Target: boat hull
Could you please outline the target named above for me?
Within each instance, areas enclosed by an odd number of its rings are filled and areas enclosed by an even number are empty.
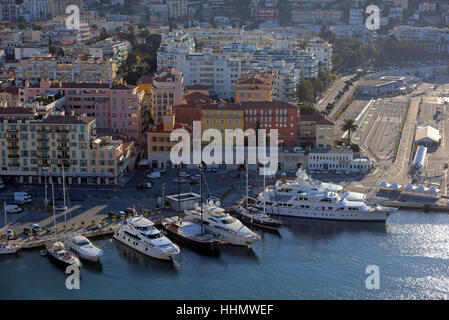
[[[10,249],[0,250],[0,255],[3,255],[14,254],[19,250],[17,249],[13,248],[15,249]]]
[[[48,251],[48,255],[50,259],[51,260],[58,265],[62,267],[66,267],[72,265],[77,265],[79,269],[80,265],[76,263],[71,263],[64,260],[60,259],[52,254],[52,252]]]
[[[215,228],[209,226],[205,226],[206,229],[216,235],[218,235],[226,242],[233,245],[240,246],[250,246],[255,242],[259,240],[258,238],[250,239],[237,235],[232,234],[223,230]]]
[[[98,255],[94,256],[90,255],[87,255],[82,252],[75,249],[68,245],[68,248],[71,253],[79,257],[79,258],[87,261],[96,262],[100,261],[100,256]]]
[[[225,244],[221,241],[198,241],[190,238],[184,237],[173,231],[163,225],[164,230],[167,232],[167,236],[176,242],[184,244],[195,250],[208,253],[215,254],[219,253],[221,245]]]
[[[388,218],[395,211],[387,211],[383,212],[379,211],[374,213],[372,212],[367,213],[361,212],[354,212],[350,213],[346,212],[341,213],[334,211],[333,212],[316,210],[280,208],[274,207],[276,208],[272,208],[274,213],[268,213],[269,215],[276,216],[280,215],[285,216],[302,218],[315,219],[328,220],[351,221],[381,222],[385,222]]]
[[[119,230],[116,230],[113,236],[114,239],[147,256],[161,260],[170,261],[175,256],[179,253],[179,249],[175,252],[166,253],[160,250],[156,250],[150,247],[143,245],[139,240],[133,239],[129,237]]]
[[[273,230],[277,230],[282,225],[280,222],[276,221],[268,221],[261,219],[260,220],[257,216],[253,217],[250,215],[245,214],[239,211],[241,210],[237,209],[234,213],[237,215],[242,222],[255,226],[259,228]]]

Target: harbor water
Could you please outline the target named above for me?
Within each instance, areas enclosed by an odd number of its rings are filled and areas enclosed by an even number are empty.
[[[283,218],[284,226],[276,233],[257,230],[262,236],[262,240],[254,244],[251,249],[244,247],[227,247],[217,256],[205,256],[181,245],[181,254],[172,262],[158,261],[143,255],[108,237],[93,239],[93,243],[105,251],[100,264],[82,262],[80,290],[68,290],[65,285],[67,274],[47,257],[41,257],[39,250],[23,251],[14,256],[0,256],[0,299],[449,299],[449,215],[442,213],[428,213],[408,211],[400,211],[390,216],[386,223],[365,223]],[[367,289],[366,284],[367,277],[366,268],[371,265],[378,265],[380,273],[380,289]]]

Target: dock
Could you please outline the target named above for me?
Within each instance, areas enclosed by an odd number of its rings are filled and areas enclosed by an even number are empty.
[[[391,201],[393,202],[388,202],[384,204],[386,206],[399,208],[398,209],[412,210],[428,212],[434,211],[437,212],[444,212],[449,213],[449,206],[445,205],[431,204],[415,203],[409,202],[395,201]]]

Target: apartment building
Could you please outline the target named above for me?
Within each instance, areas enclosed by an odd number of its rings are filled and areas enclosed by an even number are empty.
[[[185,127],[180,123],[175,121],[175,115],[167,115],[163,117],[163,121],[157,125],[151,126],[149,130],[146,132],[147,138],[147,143],[148,157],[149,163],[153,168],[172,167],[172,164],[170,160],[170,156],[171,148],[178,142],[174,141],[175,142],[170,141],[170,136],[172,131],[176,129]]]
[[[37,96],[44,96],[49,93],[60,92],[65,98],[64,109],[69,113],[73,112],[76,115],[84,115],[96,119],[96,128],[99,136],[104,136],[108,135],[117,136],[124,136],[135,140],[138,146],[143,142],[143,131],[147,124],[148,120],[143,116],[144,110],[143,111],[142,101],[144,93],[135,86],[122,84],[100,83],[91,83],[53,82],[45,80],[41,80],[39,84],[31,85],[26,81],[24,89],[20,89],[20,97],[21,101],[25,102]]]
[[[151,110],[150,112],[155,124],[161,123],[164,116],[172,114],[174,105],[182,103],[184,86],[184,81],[182,72],[174,68],[165,68],[159,70],[154,74],[151,89],[150,105]]]
[[[407,26],[398,26],[393,28],[391,34],[395,36],[397,40],[411,40],[429,42],[429,46],[427,47],[429,51],[449,53],[449,28],[438,28],[430,26],[424,27],[417,27]],[[431,42],[434,45],[430,45]]]
[[[0,87],[0,101],[4,106],[13,107],[19,106],[19,88],[16,86],[9,86],[4,88]]]
[[[333,68],[332,61],[332,57],[333,53],[332,44],[320,38],[313,38],[308,41],[306,48],[306,51],[315,54],[322,68],[329,71]]]
[[[23,82],[26,81],[38,81],[41,79],[58,80],[62,82],[86,82],[90,83],[111,82],[115,80],[117,69],[117,64],[113,61],[109,59],[104,59],[83,55],[57,57],[47,56],[36,56],[22,59],[18,62],[16,70],[16,80]]]
[[[266,22],[267,21],[273,21],[278,22],[279,20],[279,9],[276,7],[254,6],[256,7],[251,7],[251,17],[256,21]]]
[[[246,101],[241,103],[241,106],[244,111],[244,129],[266,129],[268,134],[273,129],[278,129],[278,135],[279,143],[285,147],[293,147],[297,146],[298,140],[298,122],[299,108],[295,104],[279,101]]]
[[[270,101],[277,100],[278,96],[278,74],[275,72],[267,72],[261,73],[242,75],[236,80],[235,95],[235,102],[237,103],[243,101]]]
[[[179,17],[187,14],[187,0],[166,0],[166,4],[168,9],[168,13],[170,18],[175,18],[175,19]]]
[[[323,116],[315,115],[301,114],[299,117],[298,127],[299,125],[299,141],[301,145],[308,145],[314,148],[333,148],[336,137],[335,132],[335,123],[329,119]]]
[[[213,99],[212,99],[206,94],[201,90],[197,91],[193,91],[189,90],[189,93],[184,96],[184,103],[174,107],[174,111],[176,122],[180,122],[190,128],[193,128],[193,121],[201,121],[201,105],[214,103]]]
[[[51,17],[54,17],[61,14],[65,14],[67,6],[72,5],[77,5],[81,12],[83,9],[83,0],[47,0],[48,4],[48,12]]]
[[[18,18],[17,13],[17,6],[15,0],[0,0],[0,21],[17,21]]]
[[[48,0],[24,0],[21,6],[24,13],[27,21],[43,20],[47,20],[48,10]]]
[[[63,165],[68,184],[81,184],[116,185],[122,183],[125,173],[133,169],[135,159],[134,142],[125,142],[108,137],[97,138],[95,130],[95,119],[68,115],[47,113],[38,115],[34,109],[19,107],[0,108],[0,126],[1,166],[0,177],[12,178],[21,183],[44,183],[44,177],[49,177],[48,182],[61,183]]]
[[[315,54],[310,52],[294,50],[259,49],[258,41],[265,41],[262,34],[258,40],[250,34],[249,39],[245,37],[245,32],[240,31],[239,36],[235,35],[227,29],[223,36],[237,41],[224,47],[220,40],[220,34],[212,33],[208,30],[198,29],[195,34],[177,32],[165,37],[159,49],[157,58],[158,68],[174,67],[184,73],[184,85],[191,85],[200,84],[210,86],[213,94],[222,99],[230,99],[234,97],[236,80],[243,74],[255,72],[272,67],[278,68],[284,71],[280,75],[280,82],[288,79],[284,77],[293,77],[296,84],[298,80],[317,77],[319,62]],[[294,89],[290,87],[290,92],[284,92],[286,97],[289,96],[289,102]],[[200,51],[196,52],[195,43],[202,43]],[[275,43],[274,38],[267,41],[271,45]],[[286,65],[294,69],[283,70]]]
[[[222,104],[215,103],[213,104],[207,104],[201,106],[201,129],[203,134],[205,130],[210,129],[216,129],[220,131],[222,135],[222,143],[225,144],[225,129],[229,129],[233,130],[238,129],[245,130],[244,113],[241,105],[232,103]],[[209,143],[207,141],[203,141],[204,145]]]

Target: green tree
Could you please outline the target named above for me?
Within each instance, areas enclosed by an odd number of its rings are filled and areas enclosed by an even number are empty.
[[[358,125],[356,124],[354,119],[345,119],[343,124],[341,126],[341,130],[348,133],[348,145],[350,145],[351,139],[351,133],[355,133],[358,129]]]

